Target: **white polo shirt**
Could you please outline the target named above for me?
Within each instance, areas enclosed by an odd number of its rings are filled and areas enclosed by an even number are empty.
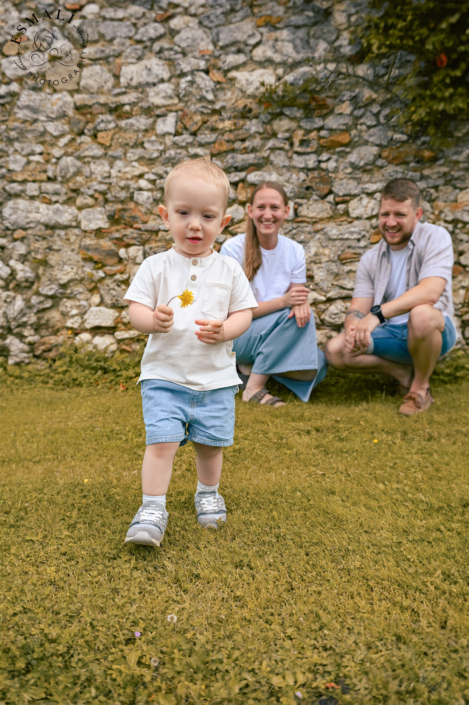
[[[236,369],[236,359],[232,349],[232,341],[212,345],[200,342],[194,333],[200,328],[194,322],[199,319],[225,320],[230,313],[257,306],[248,281],[241,267],[233,258],[213,252],[206,258],[186,257],[178,253],[173,249],[151,256],[142,263],[125,295],[125,301],[141,303],[154,309],[160,304],[167,305],[171,298],[189,290],[194,294],[194,304],[181,309],[181,302],[176,297],[170,304],[174,312],[173,325],[168,333],[158,333],[150,334],[142,360],[140,381],[147,379],[159,379],[172,382],[196,391],[206,391],[240,384]]]

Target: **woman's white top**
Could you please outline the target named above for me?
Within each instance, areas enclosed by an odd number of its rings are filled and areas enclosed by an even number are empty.
[[[211,345],[200,341],[195,334],[199,327],[194,322],[199,319],[224,320],[232,313],[257,306],[246,277],[240,266],[233,259],[213,252],[207,258],[185,257],[172,249],[149,257],[143,261],[125,295],[125,301],[142,303],[154,310],[158,304],[167,305],[170,299],[181,294],[187,289],[193,293],[194,303],[185,308],[181,308],[181,302],[177,297],[171,301],[170,306],[174,312],[173,325],[168,333],[154,333],[149,336],[142,360],[140,380],[151,379],[166,380],[197,391],[218,389],[239,384],[231,341]]]
[[[256,301],[261,302],[270,300],[284,295],[288,290],[291,283],[303,285],[306,281],[306,265],[304,248],[298,243],[279,234],[277,246],[271,250],[261,248],[262,256],[262,264],[250,284]],[[244,252],[245,234],[241,234],[225,242],[220,250],[220,254],[232,257],[243,266],[244,258]]]

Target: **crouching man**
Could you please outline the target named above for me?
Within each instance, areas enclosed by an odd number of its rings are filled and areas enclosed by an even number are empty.
[[[438,359],[455,345],[457,334],[452,318],[453,312],[451,280],[454,255],[451,237],[444,228],[432,224],[419,222],[423,212],[420,206],[420,191],[416,184],[406,179],[395,179],[387,184],[382,192],[379,216],[379,229],[384,239],[363,255],[358,266],[352,302],[345,320],[345,331],[330,340],[326,348],[326,359],[332,367],[351,372],[389,374],[399,382],[399,391],[405,400],[398,411],[407,416],[428,410],[433,401],[430,391],[430,379]]]

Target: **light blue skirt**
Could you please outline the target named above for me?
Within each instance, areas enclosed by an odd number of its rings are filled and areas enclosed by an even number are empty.
[[[307,402],[313,389],[323,380],[327,372],[327,364],[324,353],[317,347],[315,324],[313,314],[308,324],[301,328],[297,325],[295,317],[288,318],[291,309],[287,308],[253,320],[249,329],[241,336],[233,341],[233,350],[236,354],[237,364],[253,364],[252,373],[271,375],[303,401]],[[302,370],[318,370],[312,382],[294,380],[281,376],[282,372],[299,371]]]

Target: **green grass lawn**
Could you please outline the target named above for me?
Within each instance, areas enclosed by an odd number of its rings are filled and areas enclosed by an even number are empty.
[[[133,387],[121,393],[115,388],[50,389],[42,385],[1,387],[2,573],[0,705],[35,703],[85,704],[274,703],[464,704],[469,702],[468,530],[469,498],[468,463],[469,381],[438,386],[434,390],[437,402],[428,413],[407,420],[397,414],[398,398],[389,396],[381,381],[351,378],[336,397],[333,374],[307,405],[288,397],[289,405],[276,410],[237,402],[236,445],[226,450],[221,489],[229,512],[227,526],[217,533],[197,526],[193,504],[196,481],[194,450],[189,446],[179,450],[168,496],[169,524],[161,549],[123,546],[124,536],[141,499],[140,468],[145,443],[139,392]]]

